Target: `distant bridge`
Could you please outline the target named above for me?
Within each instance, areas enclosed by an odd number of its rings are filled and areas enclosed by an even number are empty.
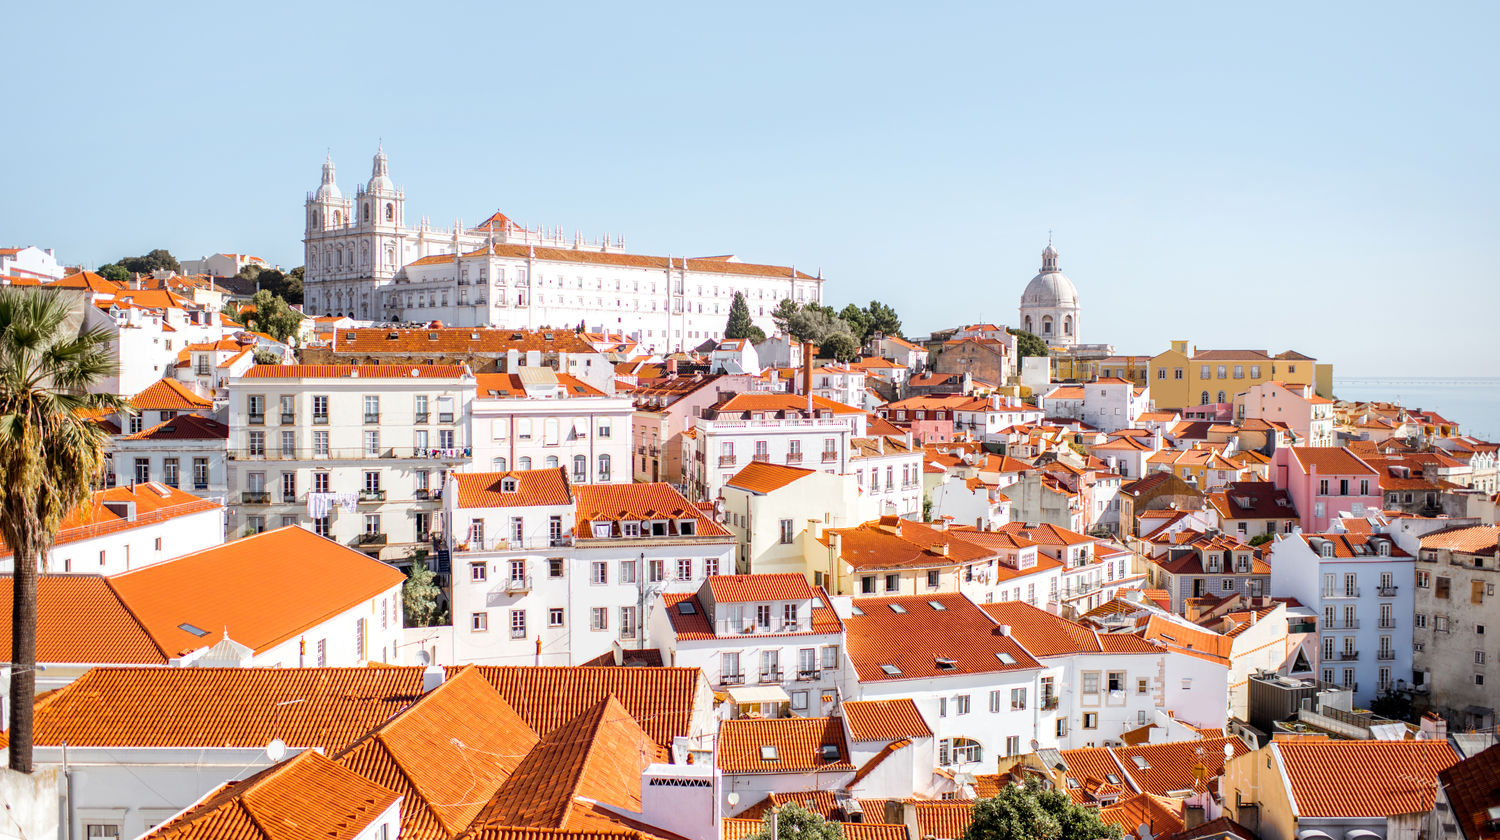
[[[1345,386],[1373,386],[1461,387],[1500,388],[1500,377],[1450,378],[1429,378],[1415,377],[1399,378],[1377,377],[1340,377],[1335,378],[1334,383],[1335,389]]]

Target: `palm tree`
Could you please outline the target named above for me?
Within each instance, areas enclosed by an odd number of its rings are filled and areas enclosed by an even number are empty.
[[[9,767],[30,774],[33,760],[32,717],[35,692],[36,636],[36,600],[39,566],[51,549],[64,516],[87,498],[104,470],[107,432],[88,417],[91,412],[126,410],[123,401],[115,395],[90,393],[113,369],[106,331],[81,328],[86,304],[81,295],[55,290],[0,287],[0,535],[11,549],[14,563],[9,729]]]

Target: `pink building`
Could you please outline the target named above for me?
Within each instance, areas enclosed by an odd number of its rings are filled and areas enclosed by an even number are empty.
[[[1318,534],[1330,531],[1330,523],[1337,520],[1342,512],[1348,511],[1360,517],[1381,507],[1381,495],[1378,474],[1374,468],[1345,447],[1288,447],[1276,449],[1273,458],[1273,475],[1275,486],[1289,493],[1300,515],[1303,533]]]

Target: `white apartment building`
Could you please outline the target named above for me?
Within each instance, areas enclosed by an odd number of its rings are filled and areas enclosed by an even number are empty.
[[[62,278],[64,269],[56,258],[53,249],[43,249],[32,246],[0,248],[0,276],[17,277],[41,280],[54,280]]]
[[[1414,558],[1396,544],[1391,536],[1379,533],[1297,534],[1276,537],[1270,553],[1270,594],[1274,597],[1292,597],[1318,612],[1321,643],[1319,668],[1321,680],[1353,689],[1355,702],[1362,707],[1412,674],[1415,567]]]
[[[822,278],[788,267],[746,263],[731,255],[693,258],[628,254],[622,237],[585,240],[559,231],[524,227],[498,212],[471,229],[459,222],[449,229],[435,228],[424,218],[408,226],[403,191],[393,184],[383,150],[375,154],[370,180],[347,199],[338,187],[332,159],[324,162],[321,186],[305,202],[307,312],[321,315],[338,314],[380,321],[441,321],[446,325],[522,328],[584,324],[593,332],[625,333],[649,353],[680,351],[722,336],[733,293],[744,292],[753,319],[768,335],[775,331],[770,315],[780,301],[822,302]]]
[[[853,450],[849,460],[849,469],[855,474],[857,492],[875,502],[879,507],[876,515],[893,514],[904,518],[921,519],[923,496],[922,472],[923,450],[913,444],[910,433],[901,436],[879,435],[866,438],[858,437],[851,440]]]
[[[830,474],[813,469],[752,461],[735,474],[722,488],[724,526],[737,537],[740,573],[804,573],[808,565],[805,556],[823,527],[847,528],[879,517],[881,504],[875,496],[860,491],[852,474]]]
[[[998,394],[992,394],[987,397],[975,399],[953,406],[954,431],[966,432],[977,439],[989,442],[1001,441],[1003,431],[1015,426],[1039,424],[1045,416],[1041,409],[1018,402],[1010,402]]]
[[[53,547],[41,568],[46,574],[116,574],[159,563],[183,554],[219,545],[224,541],[225,509],[219,501],[202,498],[164,484],[154,482],[117,486],[95,491],[86,503],[64,518]],[[9,548],[0,543],[0,573],[14,573],[14,559]]]
[[[692,435],[685,436],[683,444],[687,493],[692,499],[717,499],[724,484],[745,464],[759,461],[843,473],[852,471],[853,439],[865,437],[867,416],[862,410],[814,397],[810,398],[788,394],[742,393],[719,403],[694,422]]]
[[[664,665],[699,668],[712,686],[729,694],[732,717],[782,717],[785,710],[798,717],[826,716],[838,708],[840,687],[844,682],[843,625],[826,593],[809,585],[801,573],[716,576],[705,579],[695,592],[664,594],[651,619],[651,644],[660,650]]]
[[[106,482],[109,487],[157,481],[169,487],[186,489],[196,494],[225,502],[228,498],[228,426],[216,420],[196,414],[181,414],[135,433],[112,438],[108,454],[110,467]]]
[[[1061,563],[1061,571],[1056,580],[1057,590],[1049,591],[1046,601],[1058,604],[1066,617],[1080,615],[1114,598],[1121,589],[1139,589],[1144,581],[1144,575],[1136,574],[1131,567],[1132,552],[1054,525],[1013,522],[1001,528],[1001,532],[1024,538],[1036,544],[1039,553]]]
[[[216,342],[227,333],[243,329],[235,325],[230,330],[224,326],[218,313],[199,308],[187,309],[171,306],[150,307],[140,304],[118,301],[105,308],[90,305],[85,313],[85,327],[104,330],[109,336],[111,356],[117,367],[116,372],[102,380],[99,387],[102,391],[126,396],[139,393],[158,381],[176,372],[179,354],[191,344]],[[159,295],[164,301],[170,295],[160,291]]]
[[[839,363],[816,368],[812,371],[812,394],[832,402],[852,406],[862,406],[866,394],[867,372],[862,368]]]
[[[1074,419],[1107,433],[1134,427],[1142,414],[1151,409],[1149,390],[1122,378],[1105,377],[1080,385],[1059,385],[1038,399],[1038,404],[1047,417]]]
[[[411,367],[396,365],[259,365],[229,382],[230,528],[236,536],[294,524],[389,561],[401,561],[438,531],[436,517],[446,474],[470,463],[468,432],[476,379],[465,367],[438,365]]]
[[[444,513],[454,560],[452,600],[454,620],[453,645],[455,661],[495,665],[578,665],[609,652],[616,643],[626,649],[646,647],[645,627],[661,592],[692,592],[702,580],[734,569],[734,537],[666,484],[571,485],[563,468],[545,470],[452,474],[444,496]]]
[[[573,484],[631,483],[630,442],[635,405],[627,398],[610,396],[574,377],[543,367],[521,367],[514,373],[477,375],[476,396],[471,409],[473,424],[473,463],[481,469],[496,471],[564,468]]]

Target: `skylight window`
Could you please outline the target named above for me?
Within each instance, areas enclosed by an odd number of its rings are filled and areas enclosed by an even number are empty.
[[[1110,773],[1106,775],[1106,779],[1109,783],[1117,785],[1121,783],[1121,778],[1116,774]]]
[[[760,758],[764,761],[779,761],[778,748],[774,745],[762,745],[760,748]]]
[[[208,631],[188,623],[178,624],[179,629],[198,637],[203,637],[208,635]]]
[[[908,611],[904,607],[898,604],[892,604],[888,605],[893,613],[904,614]]]
[[[1006,652],[997,652],[996,656],[1002,664],[1009,665],[1016,664],[1017,660],[1010,654]]]
[[[935,660],[937,667],[941,670],[953,670],[957,668],[957,663],[955,659],[939,657]]]
[[[929,606],[936,611],[945,611],[946,607],[941,603],[937,601],[928,601]]]
[[[903,671],[893,664],[882,664],[880,667],[883,672],[887,675],[901,675]]]
[[[1145,757],[1138,755],[1132,757],[1132,760],[1138,769],[1149,769],[1150,767],[1149,763]]]
[[[696,614],[696,609],[694,604],[689,601],[683,601],[678,604],[678,610],[680,615],[692,615]]]

